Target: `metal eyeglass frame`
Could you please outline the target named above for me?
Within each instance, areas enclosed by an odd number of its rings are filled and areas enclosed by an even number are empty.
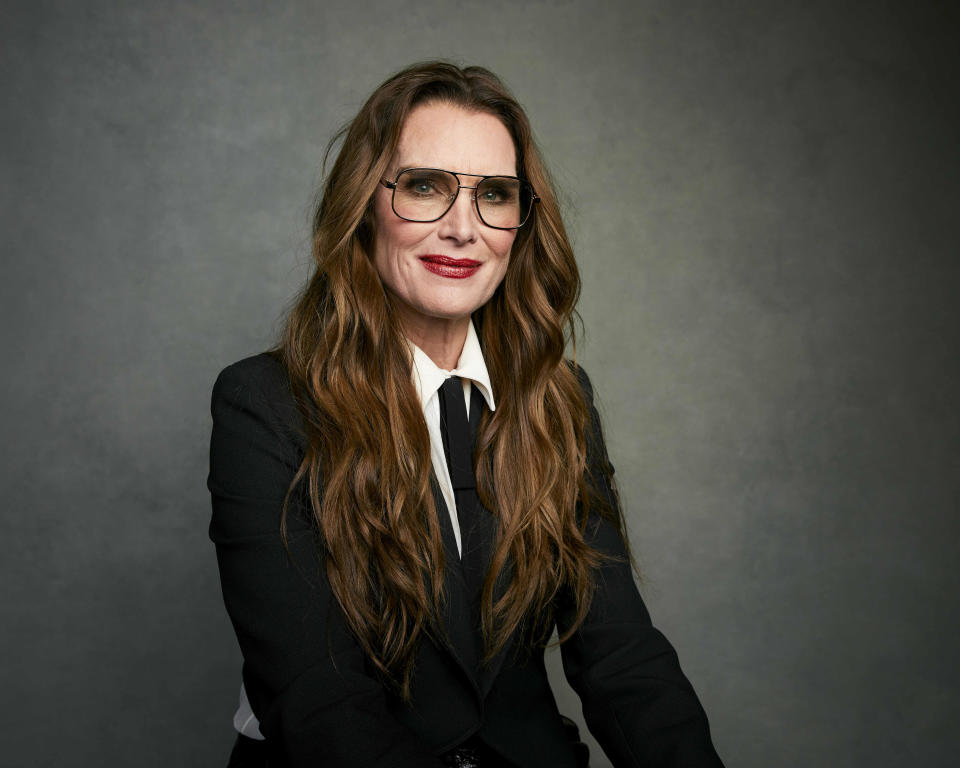
[[[474,190],[473,201],[479,219],[484,225],[494,229],[510,231],[520,229],[530,217],[535,205],[540,199],[529,182],[518,177],[504,174],[482,175],[451,171],[445,169],[422,167],[401,169],[393,182],[381,179],[379,183],[391,191],[391,207],[395,215],[404,220],[419,223],[431,223],[439,220],[451,210],[459,195],[460,189],[469,189]],[[427,220],[411,219],[400,215],[395,209],[395,197],[399,179],[403,174],[415,171],[436,171],[453,175],[457,181],[457,192],[451,197],[448,207],[436,218]],[[530,206],[524,218],[518,225],[511,227],[501,227],[489,224],[484,218],[480,210],[476,194],[477,188],[488,178],[503,178],[517,180],[522,187],[526,187],[530,194]],[[460,176],[468,176],[480,179],[475,186],[467,186],[460,183]]]

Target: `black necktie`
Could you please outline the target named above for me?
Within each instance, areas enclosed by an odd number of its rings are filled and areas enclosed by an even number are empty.
[[[444,440],[444,448],[454,494],[461,536],[461,563],[467,587],[475,594],[480,590],[485,569],[480,553],[479,529],[481,510],[473,467],[473,451],[476,432],[481,412],[481,393],[472,392],[469,420],[465,406],[462,380],[458,377],[449,377],[439,389],[441,430]]]

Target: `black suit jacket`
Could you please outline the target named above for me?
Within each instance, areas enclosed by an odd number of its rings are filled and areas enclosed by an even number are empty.
[[[227,367],[217,379],[212,398],[213,429],[208,484],[214,509],[209,534],[215,542],[225,603],[244,657],[243,677],[251,704],[278,765],[398,768],[405,766],[442,768],[438,755],[475,734],[517,767],[574,768],[575,762],[548,682],[541,648],[518,648],[515,639],[484,669],[477,661],[473,597],[466,588],[444,499],[436,488],[434,493],[447,551],[445,641],[423,641],[417,654],[410,705],[385,691],[348,627],[326,580],[316,531],[304,496],[290,507],[287,552],[280,537],[280,506],[305,450],[301,421],[280,363],[263,353]],[[586,723],[616,766],[721,766],[710,740],[707,719],[667,640],[654,626],[636,588],[620,534],[608,521],[590,521],[590,544],[616,557],[600,567],[598,588],[586,621],[561,649],[565,675],[582,700]],[[589,465],[610,503],[616,503],[602,468],[605,456],[598,418],[593,405]],[[562,598],[557,603],[557,622],[561,630],[573,619],[569,604]],[[587,393],[593,398],[586,375],[580,375]],[[486,519],[492,537],[493,519]]]

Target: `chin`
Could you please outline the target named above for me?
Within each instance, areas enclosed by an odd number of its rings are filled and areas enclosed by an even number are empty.
[[[439,309],[422,313],[426,316],[433,319],[447,321],[451,321],[467,319],[471,317],[473,312],[480,307],[472,309],[468,307],[466,308],[447,308]]]
[[[420,308],[416,308],[421,314],[438,319],[453,320],[468,318],[485,304],[490,299],[473,298],[453,301],[441,301],[425,305]]]

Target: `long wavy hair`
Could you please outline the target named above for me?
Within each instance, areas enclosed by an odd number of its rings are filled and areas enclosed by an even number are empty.
[[[583,504],[594,498],[586,471],[586,445],[590,414],[575,367],[563,359],[567,342],[573,340],[580,279],[550,179],[536,147],[526,114],[500,80],[487,69],[430,61],[401,71],[377,88],[350,124],[337,135],[344,143],[324,183],[313,226],[314,273],[293,306],[274,353],[286,367],[304,422],[308,447],[284,504],[284,520],[294,488],[305,489],[321,536],[328,581],[352,631],[385,680],[408,698],[416,646],[425,636],[442,637],[444,551],[431,486],[430,439],[411,375],[412,357],[391,296],[383,286],[373,263],[373,196],[392,159],[407,115],[419,104],[441,102],[496,116],[510,132],[517,150],[518,175],[530,181],[541,200],[513,243],[505,278],[488,303],[475,312],[474,318],[498,407],[481,422],[475,460],[479,497],[498,520],[495,548],[482,591],[481,624],[487,661],[504,647],[514,632],[528,632],[539,643],[552,625],[552,605],[562,588],[572,596],[577,621],[559,641],[564,642],[587,614],[594,588],[594,571],[602,557],[585,542]],[[619,511],[605,510],[619,523]]]

